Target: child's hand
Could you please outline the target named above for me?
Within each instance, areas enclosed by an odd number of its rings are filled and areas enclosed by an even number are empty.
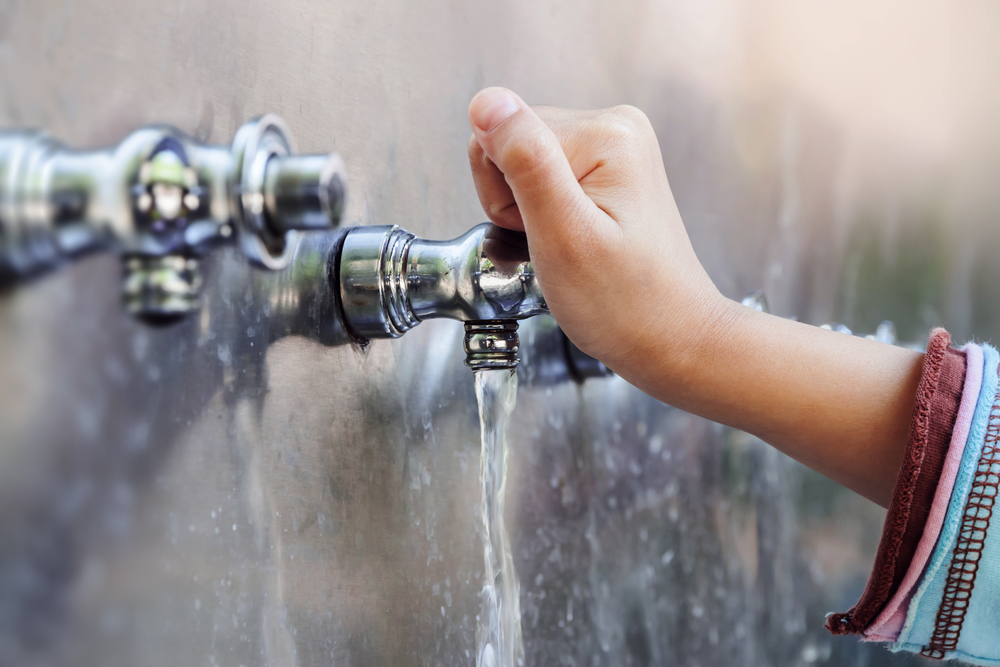
[[[517,96],[503,88],[487,88],[474,97],[469,112],[474,134],[469,149],[475,184],[487,215],[499,226],[526,230],[532,261],[551,311],[572,341],[652,396],[694,413],[751,432],[817,470],[887,507],[903,454],[923,358],[919,353],[829,331],[757,312],[721,296],[696,258],[672,196],[654,133],[642,112],[628,106],[601,111],[575,111],[544,107],[530,108]]]
[[[695,256],[668,184],[657,139],[644,113],[630,106],[598,111],[578,111],[547,107],[528,107],[517,95],[503,88],[487,88],[474,97],[469,112],[474,133],[468,148],[477,191],[488,217],[499,226],[527,232],[531,257],[549,307],[569,337],[581,348],[643,388],[648,386],[642,372],[651,353],[677,359],[705,335],[706,324],[720,309],[723,300]]]

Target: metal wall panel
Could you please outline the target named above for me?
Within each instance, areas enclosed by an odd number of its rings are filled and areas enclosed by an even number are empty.
[[[210,259],[200,316],[159,329],[130,320],[119,308],[117,258],[95,256],[0,298],[0,662],[24,665],[452,665],[473,663],[482,560],[478,512],[478,426],[471,373],[462,366],[460,323],[427,322],[396,342],[377,341],[366,351],[316,341],[299,305],[313,296],[287,274],[253,270],[236,251],[221,251]],[[767,55],[796,13],[784,2],[477,2],[190,0],[166,2],[0,0],[0,126],[39,126],[79,148],[116,142],[141,124],[167,121],[201,139],[224,144],[247,118],[271,111],[286,119],[304,152],[339,150],[351,177],[346,224],[399,224],[426,238],[452,238],[483,219],[467,168],[467,102],[484,84],[508,84],[530,101],[588,108],[630,102],[647,111],[660,137],[668,172],[697,251],[722,290],[734,298],[764,286],[778,312],[818,323],[837,317],[862,330],[892,316],[911,340],[948,317],[959,333],[989,335],[991,314],[971,307],[993,293],[988,263],[967,243],[933,245],[946,223],[967,208],[986,220],[978,193],[927,187],[948,163],[934,145],[913,147],[905,134],[869,144],[853,118],[815,96]],[[519,404],[513,420],[508,517],[521,586],[528,665],[718,665],[871,664],[887,659],[881,649],[826,634],[823,614],[852,605],[867,577],[883,512],[749,437],[659,404],[616,378],[576,384],[545,376],[534,341],[546,323],[525,323]]]

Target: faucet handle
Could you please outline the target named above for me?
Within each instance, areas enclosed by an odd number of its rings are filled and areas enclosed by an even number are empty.
[[[233,174],[236,184],[232,191],[231,201],[240,232],[240,247],[252,262],[269,269],[281,269],[288,265],[299,230],[327,229],[338,225],[342,213],[346,188],[344,163],[337,154],[296,156],[290,133],[283,121],[275,115],[269,114],[246,124],[237,132],[232,145]]]
[[[345,164],[337,153],[326,154],[277,157],[271,159],[266,169],[264,187],[264,204],[269,226],[276,233],[286,233],[293,230],[321,230],[339,226],[343,212],[346,190]]]

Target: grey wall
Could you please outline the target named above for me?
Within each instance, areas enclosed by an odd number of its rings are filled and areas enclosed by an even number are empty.
[[[303,151],[338,150],[351,176],[347,224],[399,224],[424,237],[452,238],[483,219],[467,168],[467,102],[485,84],[507,84],[531,102],[593,107],[632,102],[648,112],[660,137],[669,176],[697,251],[721,289],[734,298],[764,286],[777,312],[817,323],[837,319],[866,332],[890,316],[910,341],[943,322],[961,336],[989,337],[998,322],[988,241],[993,239],[987,101],[989,7],[853,3],[826,17],[818,3],[760,2],[376,2],[189,0],[165,2],[0,0],[0,125],[41,127],[78,148],[114,143],[145,122],[168,122],[204,140],[227,143],[240,123],[267,111],[284,117]],[[460,325],[429,321],[395,342],[377,341],[368,351],[324,345],[281,328],[282,277],[253,270],[233,251],[210,259],[203,313],[171,328],[151,328],[129,320],[118,307],[118,260],[97,256],[0,297],[0,662],[25,665],[471,665],[482,563],[478,518],[478,430],[471,374],[462,365]],[[618,379],[552,384],[533,369],[530,340],[537,325],[526,326],[519,404],[513,423],[508,517],[521,586],[528,665],[878,665],[887,653],[823,631],[824,614],[854,603],[871,565],[883,512],[750,438],[654,402]]]

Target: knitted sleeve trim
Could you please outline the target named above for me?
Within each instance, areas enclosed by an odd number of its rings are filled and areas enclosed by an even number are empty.
[[[983,554],[1000,482],[996,469],[1000,461],[1000,395],[994,401],[990,414],[987,431],[972,488],[963,512],[962,521],[945,584],[942,600],[936,615],[934,629],[931,639],[922,649],[921,655],[934,659],[943,659],[947,653],[957,650]]]
[[[965,376],[959,396],[959,408],[951,429],[951,434],[944,463],[939,476],[932,503],[917,547],[903,580],[879,615],[864,631],[865,641],[884,641],[895,642],[904,625],[911,600],[928,565],[944,526],[952,493],[957,477],[978,401],[983,377],[984,357],[983,349],[971,342],[962,348],[966,356],[964,368]],[[945,385],[949,359],[946,355],[938,396]]]
[[[893,580],[890,598],[898,589],[915,554],[926,525],[938,484],[943,470],[962,397],[966,370],[966,353],[948,346],[945,351],[938,387],[932,398],[923,463],[914,490],[914,496],[902,541]]]
[[[915,552],[924,528],[944,462],[960,401],[965,372],[965,353],[949,348],[950,336],[944,329],[936,329],[931,332],[910,425],[906,449],[894,490],[872,572],[859,602],[848,612],[830,615],[825,626],[834,634],[860,634],[876,619],[902,581]]]

